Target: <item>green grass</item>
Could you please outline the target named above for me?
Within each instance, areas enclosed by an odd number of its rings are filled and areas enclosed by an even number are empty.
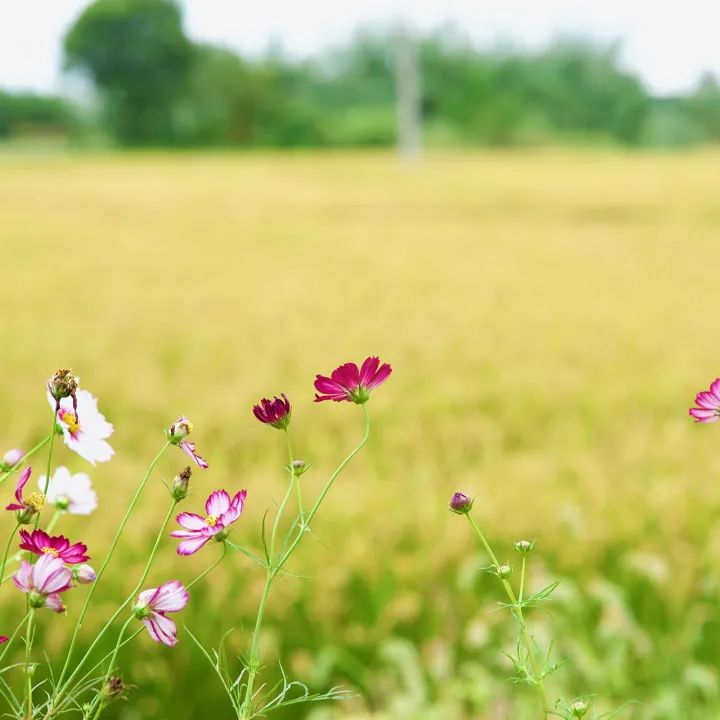
[[[717,183],[718,152],[660,155],[542,151],[436,156],[411,169],[382,154],[0,155],[0,307],[2,447],[27,446],[45,432],[49,420],[42,382],[60,365],[73,366],[115,426],[116,459],[91,471],[102,505],[89,522],[71,519],[60,529],[86,541],[99,559],[146,464],[163,441],[162,428],[183,412],[195,420],[194,438],[212,469],[194,477],[190,510],[213,488],[248,489],[248,504],[232,538],[257,549],[260,518],[282,492],[283,437],[256,422],[249,409],[260,396],[285,391],[292,401],[295,453],[314,466],[301,480],[310,498],[363,429],[357,407],[313,404],[313,376],[373,352],[393,363],[395,374],[372,398],[373,434],[369,446],[338,484],[291,568],[313,580],[285,579],[270,600],[264,654],[318,691],[341,682],[360,696],[340,706],[314,708],[312,717],[435,720],[533,718],[534,696],[506,683],[513,627],[495,605],[502,598],[464,521],[445,510],[454,489],[477,494],[475,513],[505,561],[512,559],[511,540],[536,538],[532,586],[557,577],[563,581],[548,614],[529,617],[541,640],[557,637],[557,657],[570,662],[548,681],[551,696],[598,693],[607,709],[633,698],[642,702],[624,718],[710,720],[720,714],[720,534],[716,521],[720,492],[719,429],[693,426],[686,414],[692,396],[718,374],[717,328],[720,303]],[[201,712],[230,717],[219,690],[185,631],[172,652],[143,637],[121,655],[123,670],[138,690],[106,717],[195,719]],[[233,625],[232,646],[245,652],[263,579],[261,571],[237,555],[196,592],[183,620],[208,645]],[[134,580],[166,505],[166,481],[184,464],[176,451],[165,456],[84,632],[85,643]],[[179,560],[169,540],[151,578],[191,578],[211,561],[215,547]],[[57,657],[81,601],[70,595],[68,617],[42,617],[40,633],[51,657]],[[23,613],[20,598],[5,586],[0,629],[11,628]],[[57,458],[77,471],[89,467],[62,447]]]

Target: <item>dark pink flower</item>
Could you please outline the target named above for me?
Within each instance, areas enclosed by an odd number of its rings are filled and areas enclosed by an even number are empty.
[[[316,390],[315,401],[319,402],[327,400],[353,402],[357,404],[364,404],[369,398],[371,390],[380,385],[389,377],[392,371],[391,366],[386,363],[380,365],[379,357],[367,357],[359,370],[355,363],[345,363],[334,370],[330,377],[317,375],[314,384]]]
[[[700,392],[696,395],[695,402],[698,407],[689,408],[689,414],[694,418],[696,422],[711,423],[718,421],[720,418],[720,378],[716,378],[710,386],[709,390]]]
[[[9,638],[7,637],[9,636],[0,635],[0,644],[3,644],[7,642]]]
[[[181,611],[189,602],[189,594],[185,587],[177,580],[172,580],[165,583],[158,588],[153,588],[140,593],[137,604],[133,608],[134,615],[143,622],[152,638],[156,641],[173,648],[177,641],[177,629],[175,623],[167,617],[165,613]]]
[[[261,422],[272,426],[278,429],[284,429],[289,425],[291,414],[291,406],[285,394],[281,392],[281,399],[276,396],[271,400],[264,397],[258,404],[253,407],[253,412],[256,418]]]
[[[185,416],[180,416],[166,431],[166,436],[170,443],[177,446],[191,458],[201,469],[207,469],[209,466],[208,462],[196,452],[194,442],[187,441],[186,437],[192,432],[193,426],[192,422]]]
[[[35,608],[46,607],[56,612],[63,612],[65,608],[59,594],[69,589],[72,585],[72,572],[61,559],[51,554],[45,554],[40,557],[34,565],[22,560],[21,568],[13,576],[13,581],[16,587],[23,592],[27,593],[30,606]]]
[[[178,546],[177,551],[178,555],[191,555],[201,549],[209,540],[214,538],[218,541],[224,540],[227,536],[229,526],[239,518],[242,512],[247,494],[246,490],[241,490],[231,499],[228,493],[224,490],[214,491],[208,498],[205,507],[207,515],[203,517],[194,513],[186,512],[179,514],[175,520],[185,529],[171,532],[171,536],[182,539]]]
[[[19,476],[16,488],[15,495],[16,502],[7,505],[5,510],[12,511],[17,511],[17,515],[18,521],[22,524],[27,524],[34,515],[42,509],[44,502],[44,495],[39,492],[34,492],[27,498],[24,497],[23,492],[24,488],[28,481],[32,472],[31,467],[27,467]]]
[[[71,544],[65,536],[49,536],[44,530],[34,530],[31,534],[24,530],[20,530],[21,541],[20,548],[40,556],[48,554],[61,559],[66,563],[71,565],[83,563],[90,559],[86,552],[88,547],[82,543]]]

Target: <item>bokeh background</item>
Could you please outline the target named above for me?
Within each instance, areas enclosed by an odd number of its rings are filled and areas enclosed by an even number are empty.
[[[504,560],[514,560],[511,541],[533,537],[532,587],[562,580],[546,612],[530,614],[537,637],[567,663],[547,681],[553,698],[597,693],[599,713],[636,699],[623,718],[712,720],[720,714],[720,551],[717,428],[692,425],[686,411],[694,394],[716,376],[720,209],[718,197],[720,94],[702,27],[687,28],[671,67],[650,51],[653,28],[622,24],[622,3],[560,23],[561,2],[532,10],[515,2],[514,17],[544,18],[548,42],[540,42],[519,22],[512,42],[475,33],[484,16],[459,2],[443,23],[407,12],[360,26],[351,12],[346,28],[322,25],[322,2],[308,10],[312,53],[252,27],[257,47],[210,44],[196,24],[208,13],[239,25],[244,17],[232,3],[103,0],[68,3],[64,15],[43,2],[1,9],[3,91],[0,95],[0,387],[2,448],[33,445],[50,421],[43,380],[61,365],[74,367],[115,426],[113,462],[92,468],[62,447],[56,461],[92,474],[101,506],[90,519],[64,519],[61,530],[86,541],[99,559],[149,460],[163,442],[162,429],[184,412],[196,423],[194,438],[212,469],[194,475],[189,510],[215,488],[249,489],[246,508],[233,539],[257,551],[261,518],[283,492],[283,436],[255,422],[250,407],[262,396],[286,391],[294,405],[292,428],[296,453],[313,465],[301,481],[310,498],[363,430],[358,407],[312,403],[314,374],[373,353],[392,363],[395,373],[371,398],[372,440],[338,483],[291,568],[303,576],[276,583],[261,644],[272,674],[280,659],[289,674],[319,691],[340,683],[358,695],[345,703],[297,708],[276,717],[318,720],[514,720],[533,717],[534,697],[507,682],[515,629],[498,607],[498,587],[465,521],[446,510],[453,490],[476,494],[475,513]],[[173,652],[142,636],[120,656],[123,673],[136,690],[106,716],[123,720],[233,715],[206,661],[184,632]],[[230,654],[245,653],[263,580],[260,569],[236,554],[196,590],[182,621],[209,646],[231,626]],[[164,485],[184,464],[184,455],[168,452],[125,536],[83,635],[83,644],[134,584],[168,501]],[[181,560],[168,540],[151,577],[191,579],[214,559],[215,547]],[[65,617],[43,617],[38,633],[50,657],[58,658],[81,602],[75,596]],[[46,64],[23,63],[23,33],[34,23],[54,39]],[[2,628],[14,627],[24,611],[17,593],[6,585],[0,610]],[[667,16],[656,31],[679,29]]]

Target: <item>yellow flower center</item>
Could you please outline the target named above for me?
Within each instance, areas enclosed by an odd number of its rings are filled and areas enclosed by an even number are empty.
[[[35,512],[39,512],[42,508],[45,500],[45,496],[40,492],[35,491],[25,501],[25,503],[29,508]]]
[[[219,515],[208,515],[205,520],[208,526],[213,527],[215,526],[219,518]]]
[[[40,549],[43,554],[49,554],[55,556],[53,557],[57,557],[59,556],[59,552],[54,548],[48,547],[44,547]]]
[[[76,422],[75,414],[73,412],[65,411],[61,411],[59,414],[60,419],[67,425],[70,433],[72,434],[76,434],[80,427],[78,422]]]

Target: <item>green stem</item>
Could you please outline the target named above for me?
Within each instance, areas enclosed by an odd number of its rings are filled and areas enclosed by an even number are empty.
[[[54,714],[54,706],[58,698],[64,691],[62,683],[67,673],[80,629],[95,591],[114,553],[126,525],[146,485],[153,470],[171,442],[167,441],[151,462],[127,509],[114,537],[108,552],[99,570],[95,581],[91,587],[75,626],[64,665],[56,685],[59,689],[45,716],[47,720]],[[149,570],[149,560],[143,579]],[[80,666],[77,666],[73,674],[76,674]],[[96,638],[91,649],[97,642],[99,638]]]
[[[50,482],[51,465],[57,425],[57,415],[59,407],[59,403],[57,403],[53,413],[51,431],[49,441],[49,447],[46,473],[43,491],[43,496],[47,496],[47,493]],[[40,512],[37,512],[35,519],[35,529],[38,529],[40,518]]]
[[[0,667],[2,667],[2,662],[5,656],[13,642],[16,637],[21,630],[30,616],[33,610],[28,610],[27,614],[16,628],[12,634],[4,644],[2,651],[0,654]]]
[[[548,720],[548,702],[542,674],[535,655],[535,651],[524,618],[522,608],[519,604],[512,587],[506,578],[499,578],[514,610],[514,614],[520,626],[520,635],[525,646],[533,673],[532,682],[537,688],[541,706],[541,720]],[[492,561],[496,571],[500,568],[500,564],[497,558],[478,525],[468,512],[466,516]],[[524,565],[523,567],[523,578],[524,576]]]
[[[291,474],[291,478],[292,482],[295,486],[297,494],[298,509],[302,525],[303,512],[302,491],[301,492],[300,482],[294,466],[294,458],[290,436],[287,426],[284,431],[286,437],[289,465],[288,463],[288,468]]]
[[[252,638],[252,643],[248,669],[248,676],[240,718],[246,720],[252,717],[252,702],[254,683],[260,664],[258,649],[258,643],[266,605],[272,583],[284,566],[301,540],[324,499],[330,490],[335,480],[346,466],[365,445],[369,439],[370,427],[369,416],[366,405],[362,404],[365,421],[365,430],[363,438],[357,446],[349,453],[332,474],[306,517],[301,520],[299,531],[287,549],[279,553],[280,556],[276,563],[274,553],[275,539],[279,518],[284,508],[292,488],[292,482],[278,511],[272,531],[270,557],[266,575],[266,580],[259,606]]]
[[[51,440],[51,436],[47,436],[41,441],[27,452],[19,461],[0,476],[0,485],[28,459],[31,457]]]
[[[5,549],[3,557],[2,564],[0,567],[0,580],[4,577],[4,573],[11,545],[17,531],[20,526],[20,523],[17,523],[9,536]]]
[[[223,542],[223,550],[221,556],[212,564],[204,571],[193,580],[184,587],[189,590],[193,585],[200,581],[221,563],[225,557],[227,550],[227,546],[225,542]]]
[[[45,530],[46,533],[51,534],[58,522],[60,518],[63,514],[63,510],[56,509],[52,517]]]
[[[33,712],[33,699],[32,676],[33,674],[30,670],[30,658],[33,636],[33,628],[34,610],[30,609],[26,629],[25,667],[26,683],[26,699],[27,705],[26,716],[26,720],[32,720]]]

